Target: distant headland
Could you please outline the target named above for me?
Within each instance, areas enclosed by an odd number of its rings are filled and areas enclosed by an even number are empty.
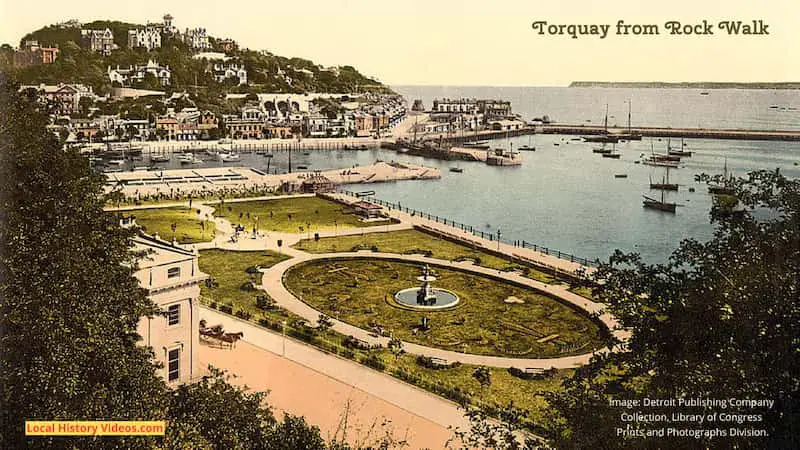
[[[618,88],[681,88],[704,89],[800,89],[800,82],[610,82],[588,81],[574,81],[568,87],[595,87]]]

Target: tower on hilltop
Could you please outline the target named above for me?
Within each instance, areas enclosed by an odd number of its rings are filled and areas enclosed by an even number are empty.
[[[174,19],[172,15],[168,13],[166,13],[163,17],[163,32],[169,34],[174,34],[176,30],[173,25],[173,19]]]

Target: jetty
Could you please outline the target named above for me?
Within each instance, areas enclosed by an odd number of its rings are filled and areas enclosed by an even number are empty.
[[[620,140],[625,140],[625,136],[629,134],[647,137],[670,138],[693,138],[731,140],[793,141],[800,141],[800,130],[766,130],[732,129],[690,128],[655,127],[607,127],[590,125],[551,124],[531,125],[512,130],[487,130],[471,133],[467,136],[449,136],[445,134],[423,135],[420,140],[426,142],[440,142],[454,144],[462,144],[466,142],[477,140],[491,140],[533,134],[553,134],[590,136],[607,134],[620,136]]]

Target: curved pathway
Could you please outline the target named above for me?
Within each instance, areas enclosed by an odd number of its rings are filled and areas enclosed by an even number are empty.
[[[591,314],[597,314],[601,322],[619,338],[624,338],[624,333],[617,329],[617,322],[614,317],[606,312],[604,306],[568,291],[565,286],[551,285],[527,278],[515,273],[503,272],[463,262],[459,263],[416,255],[405,255],[367,251],[334,253],[312,254],[293,250],[293,258],[282,262],[263,270],[262,287],[280,306],[315,324],[321,312],[315,309],[293,295],[283,284],[283,276],[292,267],[305,262],[322,259],[355,257],[400,260],[459,269],[508,281],[548,293],[580,308]],[[503,357],[469,354],[429,347],[404,341],[403,348],[409,353],[444,359],[450,362],[458,361],[462,363],[495,367],[542,368],[569,368],[588,363],[594,352],[573,356],[554,358],[523,358]],[[387,346],[389,338],[379,337],[368,331],[332,318],[333,329],[340,333],[353,336],[369,343]]]

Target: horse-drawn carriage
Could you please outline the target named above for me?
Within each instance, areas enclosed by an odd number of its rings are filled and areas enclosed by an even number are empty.
[[[227,344],[229,348],[233,348],[238,340],[243,339],[243,332],[231,333],[226,333],[222,325],[216,325],[208,328],[205,320],[200,320],[200,338],[210,343],[214,342],[223,347]]]

